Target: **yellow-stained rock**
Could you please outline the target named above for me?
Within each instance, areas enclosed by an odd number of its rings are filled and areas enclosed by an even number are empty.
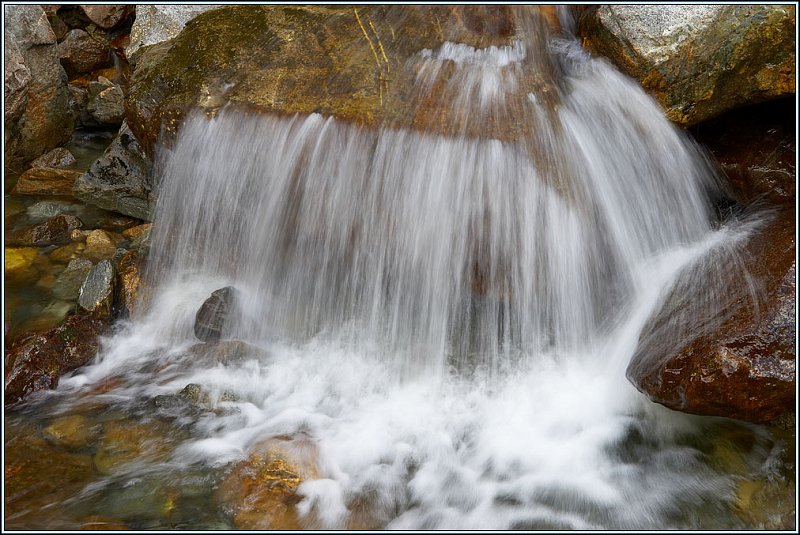
[[[302,528],[295,506],[301,499],[295,492],[301,482],[318,478],[320,474],[317,464],[318,450],[315,444],[306,436],[282,436],[270,438],[255,445],[247,459],[238,463],[219,487],[218,498],[238,529],[253,530],[294,530]]]

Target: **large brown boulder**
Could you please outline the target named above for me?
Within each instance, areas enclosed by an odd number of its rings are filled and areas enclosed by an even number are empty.
[[[455,59],[440,59],[432,80],[423,91],[417,81],[424,64],[448,41],[476,47],[511,44],[516,25],[514,11],[507,6],[258,6],[240,5],[211,10],[192,19],[174,39],[138,50],[127,103],[127,124],[149,153],[163,128],[167,141],[175,134],[187,110],[195,107],[213,112],[228,102],[243,108],[289,114],[315,112],[363,125],[385,124],[436,132],[502,139],[516,139],[530,126],[513,108],[503,118],[495,115],[482,116],[479,105],[466,111],[452,105],[453,90],[467,85],[465,70],[456,68]],[[546,58],[529,53],[526,61],[543,61],[542,68],[521,69],[516,87],[520,103],[531,91],[553,95],[546,84],[552,83]],[[532,10],[532,38],[543,39],[546,34],[544,17]],[[476,103],[478,98],[464,100]]]
[[[604,5],[581,15],[580,32],[587,47],[594,52],[607,57],[625,72],[640,82],[663,106],[669,119],[683,126],[694,124],[738,106],[795,94],[795,7],[790,5]]]
[[[89,362],[95,355],[99,347],[98,336],[106,331],[107,322],[87,315],[74,315],[68,317],[55,329],[21,339],[5,352],[5,404],[12,404],[38,390],[56,388],[60,376]]]
[[[628,368],[628,378],[651,399],[673,409],[696,414],[723,416],[755,422],[769,422],[794,408],[796,387],[795,246],[795,223],[793,210],[785,210],[749,237],[743,247],[724,250],[684,273],[667,299],[663,308],[644,328],[638,348]]]
[[[73,120],[69,107],[69,93],[67,89],[67,76],[59,61],[55,35],[42,8],[36,5],[4,5],[5,25],[4,41],[5,77],[5,101],[4,134],[6,167],[13,169],[68,141],[73,131]]]
[[[109,66],[113,64],[112,53],[108,43],[99,38],[92,35],[81,29],[73,29],[68,32],[65,38],[58,46],[58,51],[61,63],[70,75],[88,73],[100,68]]]

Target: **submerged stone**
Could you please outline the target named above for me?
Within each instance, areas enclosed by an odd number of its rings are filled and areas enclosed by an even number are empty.
[[[75,450],[81,449],[91,445],[99,438],[101,429],[99,425],[95,425],[85,416],[78,414],[73,414],[57,418],[48,425],[43,431],[45,438],[50,442],[56,445]]]

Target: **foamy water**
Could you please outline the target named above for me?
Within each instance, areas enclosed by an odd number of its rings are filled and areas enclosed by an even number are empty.
[[[656,311],[679,275],[709,252],[744,236],[753,227],[732,225],[713,231],[711,202],[718,186],[702,152],[664,119],[658,106],[634,83],[603,62],[589,58],[574,42],[552,41],[549,53],[558,95],[525,94],[523,119],[536,125],[534,138],[506,144],[494,139],[447,137],[396,129],[366,129],[319,116],[280,118],[223,110],[212,119],[197,114],[188,118],[174,147],[162,153],[160,194],[148,271],[151,298],[145,315],[106,341],[97,362],[62,382],[56,395],[84,392],[110,376],[121,382],[102,397],[122,406],[198,383],[209,391],[216,410],[187,423],[190,433],[169,458],[173,466],[220,466],[246,457],[250,447],[269,436],[306,435],[319,447],[319,478],[301,483],[298,510],[309,527],[344,528],[357,503],[378,526],[400,529],[517,529],[686,528],[727,526],[736,478],[712,467],[697,445],[710,420],[677,414],[648,402],[624,377],[644,322]],[[504,101],[526,67],[526,43],[479,51],[453,42],[416,57],[422,92],[445,62],[454,62],[458,70],[451,99],[513,112],[521,103]],[[227,334],[261,350],[236,362],[216,365],[192,356],[194,314],[210,292],[229,284],[242,291],[241,312]]]

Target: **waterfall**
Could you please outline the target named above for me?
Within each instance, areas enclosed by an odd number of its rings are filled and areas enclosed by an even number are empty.
[[[438,86],[435,109],[451,120],[451,134],[390,124],[368,127],[318,115],[278,116],[225,107],[212,116],[197,112],[188,116],[175,143],[159,148],[160,187],[147,274],[147,313],[107,342],[99,361],[62,383],[66,391],[114,374],[125,379],[116,392],[121,400],[176,392],[189,383],[201,384],[217,396],[232,391],[235,401],[219,401],[235,411],[200,420],[174,456],[173,462],[218,464],[240,459],[259,438],[303,432],[318,444],[321,478],[301,484],[299,511],[311,527],[342,528],[356,503],[365,505],[379,526],[404,529],[662,528],[696,526],[700,509],[718,510],[731,500],[731,480],[704,464],[693,442],[704,423],[651,404],[624,379],[642,327],[682,271],[737,232],[715,229],[712,206],[720,187],[702,150],[665,120],[659,107],[638,85],[601,60],[590,57],[574,40],[549,38],[537,37],[483,50],[449,42],[434,50],[422,50],[405,66],[418,74],[414,98],[423,103]],[[240,308],[225,337],[247,342],[265,353],[227,366],[191,358],[195,312],[210,292],[229,284],[238,290]],[[504,140],[492,134],[498,125],[514,125],[516,135]]]

